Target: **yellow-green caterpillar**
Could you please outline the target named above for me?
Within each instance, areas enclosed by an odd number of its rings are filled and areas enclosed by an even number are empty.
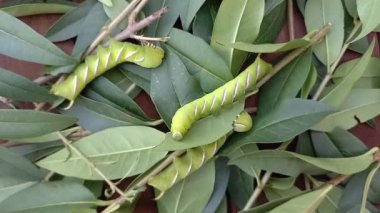
[[[164,56],[164,52],[161,48],[150,45],[138,45],[127,42],[120,42],[115,40],[111,40],[108,47],[105,48],[100,45],[97,49],[97,54],[88,56],[85,59],[84,63],[80,64],[76,68],[64,81],[56,83],[51,90],[53,94],[63,97],[73,102],[75,99],[85,87],[90,82],[108,70],[121,63],[127,62],[131,62],[146,68],[154,68],[160,65]]]
[[[254,63],[248,67],[235,78],[208,94],[185,105],[176,111],[176,112],[172,119],[171,129],[172,137],[176,140],[181,140],[188,131],[192,124],[196,121],[207,116],[215,113],[221,110],[225,106],[231,104],[238,99],[243,98],[246,94],[255,90],[257,81],[258,81],[269,72],[272,70],[272,65],[257,57]]]
[[[189,149],[187,149],[186,154],[183,155],[174,159],[172,164],[165,169],[157,175],[148,180],[148,184],[155,188],[155,189],[159,190],[159,194],[157,197],[157,199],[163,195],[165,191],[197,170],[215,156],[217,152],[222,146],[225,143],[227,136],[223,136],[223,137],[214,142],[210,144]],[[252,118],[246,111],[242,111],[236,118],[233,125],[234,132],[244,132],[249,131],[252,127]]]

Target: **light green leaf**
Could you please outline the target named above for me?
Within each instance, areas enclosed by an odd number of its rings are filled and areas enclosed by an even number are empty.
[[[96,1],[92,0],[88,0],[90,1],[86,1],[82,4],[72,9],[65,14],[52,25],[49,29],[46,35],[46,36],[49,40],[54,42],[66,40],[75,37],[81,29],[83,20]]]
[[[322,120],[312,128],[313,130],[324,131],[329,132],[338,127],[344,129],[349,129],[357,125],[359,120],[360,122],[364,122],[380,114],[380,89],[353,89],[346,99],[337,112],[329,115]]]
[[[141,126],[128,126],[126,127],[120,127],[112,128],[101,131],[79,140],[73,144],[78,150],[88,157],[89,160],[94,163],[97,168],[110,179],[118,179],[138,174],[145,171],[164,157],[167,152],[152,149],[164,139],[164,134],[161,132],[152,128]],[[65,148],[37,162],[37,165],[44,168],[66,176],[70,176],[93,180],[103,180],[79,155],[72,151],[72,155],[68,160],[68,150]]]
[[[349,94],[356,81],[359,79],[366,69],[369,63],[373,50],[375,42],[373,41],[372,43],[366,52],[362,57],[359,62],[354,65],[356,66],[351,67],[350,71],[349,72],[339,84],[338,84],[327,93],[321,100],[321,101],[326,103],[335,107],[339,107],[344,101]]]
[[[248,55],[246,52],[239,51],[232,48],[221,45],[222,44],[229,44],[237,42],[244,42],[251,43],[255,40],[259,33],[262,20],[264,16],[265,0],[224,0],[219,9],[214,25],[211,41],[212,46],[224,59],[227,63],[229,68],[234,76],[238,73],[244,61]]]
[[[264,190],[265,196],[267,197],[269,201],[274,201],[279,199],[288,197],[292,196],[296,196],[302,193],[302,191],[298,188],[295,186],[293,185],[288,188],[289,189],[284,190],[267,187]]]
[[[281,43],[269,44],[271,43],[265,44],[254,44],[242,42],[236,42],[232,44],[225,43],[224,45],[225,45],[232,48],[244,51],[256,53],[268,53],[281,52],[290,50],[306,46],[306,45],[310,44],[310,34],[309,34],[305,36],[305,37],[286,42],[287,43]]]
[[[278,150],[264,150],[245,153],[237,157],[231,159],[229,163],[230,164],[236,165],[244,171],[246,171],[252,167],[252,162],[256,162],[253,166],[257,168],[290,176],[297,177],[300,173],[313,174],[323,174],[327,171],[334,172],[340,174],[345,174],[345,175],[357,173],[366,169],[372,164],[374,160],[373,155],[379,148],[374,148],[369,151],[361,155],[355,157],[339,158],[317,158],[299,154],[293,152]],[[349,163],[351,162],[355,162],[355,164]]]
[[[273,213],[295,212],[303,213],[307,213],[314,212],[326,197],[329,192],[333,189],[333,185],[329,184],[319,189],[300,195],[271,210],[270,212]]]
[[[177,29],[173,29],[170,34],[170,40],[167,42],[168,46],[175,50],[180,57],[190,73],[200,82],[202,89],[206,92],[210,92],[214,90],[218,87],[224,84],[233,78],[227,66],[221,57],[206,43],[203,40],[188,33]]]
[[[109,7],[112,7],[113,6],[113,2],[112,1],[114,0],[97,0],[100,2],[105,5]]]
[[[368,64],[365,70],[360,79],[357,80],[353,87],[354,88],[380,88],[380,59],[376,57],[371,57]],[[361,60],[360,58],[358,59],[351,60],[340,65],[335,72],[333,77],[332,78],[335,84],[339,84],[352,70],[353,67],[356,67],[357,63]],[[329,87],[327,87],[328,91]]]
[[[357,9],[358,15],[362,24],[362,27],[360,33],[355,38],[352,42],[360,39],[368,34],[376,28],[380,23],[380,13],[378,12],[380,9],[380,2],[377,0],[356,0]]]
[[[51,65],[64,65],[76,63],[75,59],[69,56],[60,49],[45,38],[41,35],[36,32],[27,25],[21,21],[10,15],[0,10],[0,20],[2,20],[0,23],[0,40],[2,41],[2,45],[0,45],[0,53],[11,57],[27,61],[44,64]]]
[[[4,69],[0,69],[0,96],[17,100],[29,101],[34,102],[46,102],[55,100],[55,96],[51,95],[48,90],[40,86],[26,78],[15,73]]]
[[[273,200],[261,205],[245,211],[241,211],[240,213],[259,213],[268,212],[273,209],[280,205],[285,203],[295,197],[300,195],[292,195],[292,196],[280,198],[280,199]],[[303,194],[306,192],[301,192],[301,196]]]
[[[242,102],[238,102],[233,104],[231,108],[222,111],[216,115],[212,115],[195,122],[183,139],[184,140],[178,141],[173,139],[170,132],[166,134],[165,140],[156,148],[168,151],[173,150],[177,150],[186,149],[208,144],[213,142],[224,136],[233,129],[232,124],[238,114],[243,110],[244,105]]]
[[[204,209],[207,204],[210,197],[213,191],[214,184],[215,178],[215,161],[211,161],[200,169],[167,191],[166,192],[161,199],[159,199],[157,203],[159,212],[162,213],[170,213],[174,212],[179,213],[189,213],[200,212]]]
[[[286,99],[293,98],[298,94],[306,79],[308,75],[308,71],[310,70],[312,54],[311,49],[305,53],[294,60],[285,67],[277,74],[266,83],[260,89],[258,112],[259,115],[264,115],[272,111],[279,104]]]
[[[183,29],[187,31],[188,30],[193,19],[197,12],[201,7],[204,4],[205,0],[182,0],[181,3],[181,10],[179,15],[182,23]]]
[[[313,45],[313,50],[317,57],[323,64],[328,66],[332,64],[338,57],[342,47],[344,38],[344,9],[341,1],[321,0],[313,0],[311,1],[307,1],[305,11],[305,20],[307,31],[310,32],[313,30],[321,28],[324,25],[330,22],[332,26],[329,32],[321,43]]]
[[[253,125],[253,127],[250,131],[241,134],[244,142],[272,143],[275,142],[283,142],[293,138],[294,137],[310,128],[320,121],[329,114],[333,112],[333,109],[329,106],[320,102],[298,99],[287,99],[279,104],[279,106],[273,110],[271,114],[266,114],[257,118]]]
[[[33,15],[44,14],[50,14],[65,13],[74,7],[71,5],[66,4],[50,3],[26,3],[24,4],[20,4],[1,8],[1,10],[11,15],[16,17]]]
[[[13,177],[14,181],[19,181],[15,183],[8,183],[10,182],[3,178],[0,178],[0,206],[2,202],[14,194],[18,193],[18,192],[30,187],[33,185],[37,184],[38,183],[33,181],[17,180],[17,179]]]
[[[95,206],[96,202],[96,199],[88,189],[81,184],[75,182],[61,181],[54,182],[46,182],[36,183],[19,191],[0,203],[0,209],[4,212],[17,212],[40,213],[61,213],[70,212],[76,208],[82,208]]]
[[[5,139],[11,139],[31,137],[39,136],[45,134],[59,130],[63,129],[70,126],[78,120],[74,117],[51,113],[32,110],[22,110],[0,109],[0,138]]]

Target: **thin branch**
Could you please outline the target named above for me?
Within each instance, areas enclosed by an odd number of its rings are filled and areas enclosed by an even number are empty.
[[[132,24],[129,24],[127,28],[123,31],[115,36],[114,39],[119,40],[124,40],[131,37],[133,35],[137,32],[143,29],[151,24],[155,21],[162,17],[164,14],[168,12],[168,7],[164,7],[145,18],[136,23]]]
[[[327,85],[328,83],[331,79],[340,61],[350,44],[351,40],[356,33],[360,28],[362,24],[361,23],[360,21],[359,21],[355,23],[355,25],[353,29],[350,33],[345,43],[342,48],[338,57],[334,63],[330,66],[328,67],[328,71],[325,76],[318,88],[316,92],[312,98],[312,100],[318,100],[318,99]]]
[[[250,209],[254,204],[260,195],[262,191],[265,187],[267,183],[270,179],[272,174],[272,172],[266,172],[262,178],[260,182],[259,184],[258,182],[258,186],[257,186],[249,199],[243,209],[243,211],[246,210]]]
[[[171,164],[174,159],[175,158],[183,154],[187,150],[179,150],[172,153],[163,161],[156,167],[140,180],[134,184],[133,185],[132,187],[127,187],[129,188],[126,192],[125,190],[125,195],[129,196],[127,195],[133,194],[133,190],[137,188],[139,188],[145,186],[149,180],[151,178],[155,176],[168,166]],[[125,199],[122,197],[118,197],[120,198],[115,199],[113,203],[101,212],[104,213],[109,213],[115,211],[121,204],[125,202]]]
[[[85,161],[85,163],[101,177],[102,177],[107,184],[113,189],[123,197],[123,198],[128,199],[128,198],[121,189],[120,189],[111,181],[97,168],[95,164],[88,159],[85,155],[74,146],[71,143],[61,132],[58,132],[58,135],[63,143],[72,150],[81,158]]]
[[[110,35],[113,29],[117,27],[134,9],[142,0],[134,0],[126,7],[125,8],[108,26],[105,27],[105,28],[97,37],[91,44],[87,50],[85,52],[84,56],[91,54],[95,49],[106,37]]]
[[[295,35],[294,18],[293,1],[294,0],[288,0],[288,5],[287,3],[288,8],[288,12],[287,16],[288,20],[288,24],[289,40],[293,40],[295,39]]]

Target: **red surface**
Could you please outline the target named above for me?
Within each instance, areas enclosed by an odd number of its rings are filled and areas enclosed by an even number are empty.
[[[10,70],[25,76],[30,79],[34,79],[42,74],[43,66],[37,64],[20,61],[1,55],[0,56],[0,67]],[[380,127],[372,128],[367,125],[360,125],[352,129],[352,132],[365,142],[369,147],[378,146],[380,145],[379,139],[380,133]],[[21,20],[23,21],[34,29],[42,34],[46,32],[49,27],[61,15],[36,15],[38,16],[22,17]],[[153,195],[152,190],[149,190],[142,195],[137,205],[136,212],[155,212],[156,210],[155,202],[153,200]],[[150,99],[145,93],[137,97],[137,101],[147,113],[147,114],[153,118],[158,118],[158,115]],[[295,10],[295,32],[296,38],[301,37],[305,34],[305,27],[300,14],[296,8]],[[57,45],[67,52],[71,51],[73,41],[69,41],[60,43]],[[287,24],[280,35],[277,41],[285,41],[289,40]],[[342,61],[346,61],[358,56],[358,54],[350,52],[352,53],[347,54]],[[278,61],[279,55],[265,57],[271,60],[269,61]],[[375,56],[380,56],[380,50],[377,44],[375,51]],[[238,210],[230,204],[229,206],[230,212],[235,212]],[[0,3],[5,1],[4,0],[0,0]],[[372,36],[376,36],[378,35],[374,34]],[[380,117],[376,119],[379,121]]]

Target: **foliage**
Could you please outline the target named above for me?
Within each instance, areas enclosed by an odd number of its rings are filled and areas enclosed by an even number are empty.
[[[137,202],[148,186],[155,189],[157,212],[227,212],[227,203],[232,202],[243,212],[380,212],[376,207],[380,200],[380,158],[379,143],[369,148],[349,130],[359,125],[376,125],[376,116],[380,114],[380,79],[377,35],[368,36],[372,31],[379,32],[380,4],[378,0],[346,0],[342,1],[312,0],[89,0],[78,1],[58,0],[17,0],[0,3],[0,54],[17,60],[44,66],[21,66],[24,71],[35,72],[34,67],[42,68],[43,76],[32,80],[17,74],[18,70],[0,62],[0,138],[6,142],[0,148],[0,212],[96,212],[101,206],[104,212],[133,212]],[[42,33],[18,17],[40,15],[46,18],[53,13],[61,13],[60,18]],[[348,50],[358,52],[358,58],[343,59]],[[125,189],[119,185],[126,177],[132,180]],[[143,98],[150,98],[153,104],[140,104]],[[61,49],[61,44],[73,47],[71,51]],[[299,30],[298,25],[306,25],[306,32]],[[251,96],[258,96],[258,104],[253,103]],[[258,202],[260,196],[266,196],[266,202]],[[150,116],[155,109],[158,116]],[[236,128],[236,121],[242,128]],[[242,111],[246,117],[239,116]]]

